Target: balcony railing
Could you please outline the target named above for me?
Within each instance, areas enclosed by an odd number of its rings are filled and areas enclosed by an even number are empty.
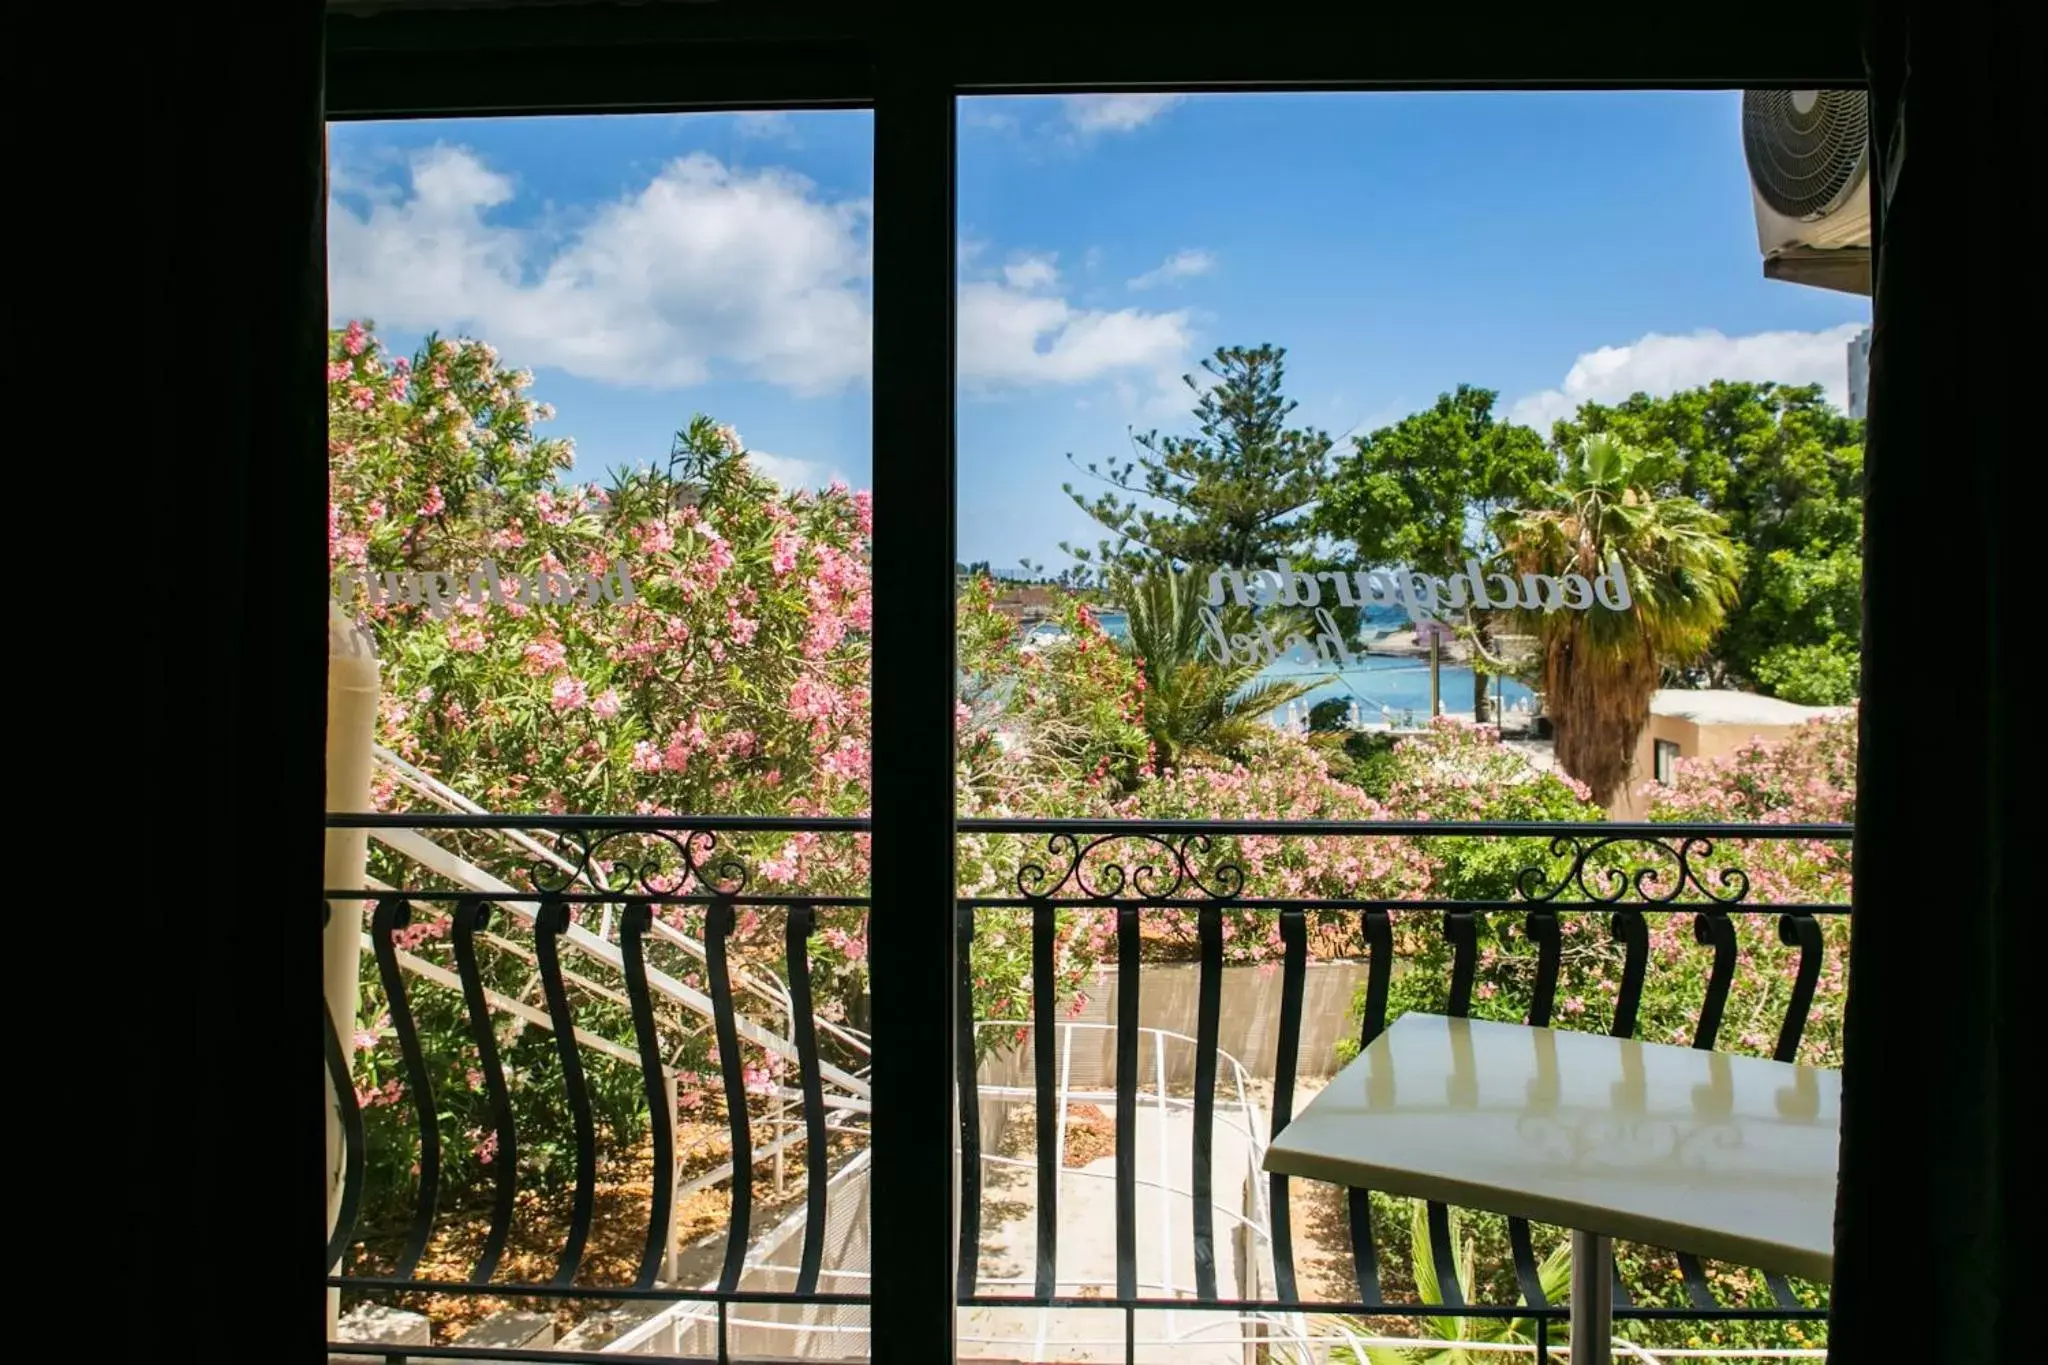
[[[1504,824],[961,819],[981,880],[958,898],[956,1058],[961,1121],[959,1303],[967,1311],[1107,1314],[1129,1360],[1159,1314],[1201,1314],[1208,1342],[1241,1340],[1277,1359],[1320,1359],[1391,1320],[1515,1318],[1534,1325],[1537,1358],[1568,1310],[1544,1295],[1535,1236],[1520,1219],[1507,1223],[1509,1295],[1465,1302],[1446,1208],[1428,1207],[1426,1249],[1442,1303],[1424,1303],[1387,1273],[1402,1258],[1363,1189],[1342,1192],[1351,1271],[1346,1295],[1302,1293],[1296,1179],[1247,1178],[1239,1208],[1218,1196],[1219,1124],[1248,1172],[1296,1108],[1310,957],[1339,951],[1361,964],[1353,1036],[1361,1047],[1385,1027],[1402,997],[1441,1011],[1637,1034],[1647,988],[1682,987],[1684,1043],[1711,1049],[1739,1022],[1743,1045],[1793,1060],[1820,1008],[1838,1004],[1822,977],[1845,932],[1844,902],[1766,902],[1752,894],[1751,856],[1770,845],[1844,849],[1852,831],[1840,825]],[[327,1050],[346,1151],[329,1253],[334,1285],[354,1298],[451,1296],[629,1306],[603,1349],[716,1359],[865,1355],[865,1037],[850,1018],[820,1018],[810,945],[821,916],[868,913],[864,890],[814,894],[759,875],[777,845],[795,836],[854,841],[867,829],[860,819],[507,816],[460,813],[331,815],[329,827],[370,829],[383,877],[325,892],[330,907],[360,905],[399,1060],[392,1084],[411,1110],[416,1173],[378,1201],[409,1195],[411,1216],[370,1255],[360,1224],[372,1182],[344,1022],[330,1025]],[[421,990],[459,1004],[494,1154],[487,1200],[469,1199],[475,1255],[460,1273],[420,1273],[441,1212],[445,1122],[416,1018]],[[566,1210],[546,1273],[508,1273],[505,1256],[518,1208],[522,1139],[500,1040],[506,1030],[547,1030],[561,1105],[549,1121],[569,1135]],[[1385,849],[1491,848],[1502,895],[1364,895],[1291,893],[1285,853],[1294,840]],[[601,1275],[588,1263],[602,1154],[588,1061],[596,1058],[611,1089],[636,1070],[651,1167],[643,1237],[628,1269]],[[1101,1102],[1111,1107],[1113,1270],[1084,1285],[1062,1258],[1063,1215],[1070,1105]],[[1617,1275],[1617,1320],[1824,1319],[1824,1301],[1770,1275],[1767,1303],[1727,1302],[1695,1257],[1668,1257],[1683,1301],[1633,1300]],[[729,1160],[686,1183],[676,1143],[678,1040],[696,1027],[713,1039]],[[1221,1045],[1228,958],[1276,964],[1277,999],[1255,1056],[1231,1056]],[[1028,1188],[1030,1251],[1018,1274],[981,1274],[989,1171]],[[678,1192],[729,1176],[730,1201],[715,1269],[692,1279],[674,1222]],[[1193,1030],[1146,1027],[1139,1008],[1146,954],[1162,943],[1193,965]],[[1114,1008],[1102,1021],[1074,1022],[1060,986],[1082,941],[1101,947]],[[750,1171],[800,1146],[804,1198],[772,1229],[757,1220]],[[1019,971],[1023,1010],[977,1009],[978,963],[996,940]],[[1028,1154],[1005,1154],[984,1143],[989,1100],[1029,1112]],[[543,1360],[577,1353],[453,1345],[405,1346],[404,1356]],[[780,951],[732,952],[737,925],[758,929],[780,915]],[[1773,976],[1741,1022],[1727,1017],[1745,968]],[[1590,971],[1606,984],[1598,999],[1560,998],[1561,979]],[[1077,1075],[1088,1030],[1106,1035],[1111,1064]],[[1145,1173],[1140,1112],[1156,1114],[1151,1147],[1183,1141]],[[1140,1237],[1140,1189],[1176,1208]],[[963,1359],[1029,1354],[964,1342]],[[1187,1188],[1169,1176],[1186,1151]]]

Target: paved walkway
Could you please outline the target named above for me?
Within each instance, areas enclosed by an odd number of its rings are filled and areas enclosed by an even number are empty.
[[[1188,1109],[1159,1110],[1143,1104],[1137,1116],[1138,1172],[1136,1207],[1139,1294],[1144,1297],[1193,1296],[1195,1282],[1190,1199],[1193,1119]],[[1079,1362],[1122,1361],[1124,1316],[1116,1310],[963,1309],[959,1327],[962,1359]],[[1114,1155],[1106,1155],[1082,1167],[1061,1169],[1057,1291],[1061,1296],[1113,1296],[1116,1284]],[[988,1164],[987,1170],[980,1269],[982,1293],[1027,1292],[1035,1255],[1035,1183],[1030,1170]],[[1135,1361],[1150,1365],[1243,1365],[1242,1321],[1234,1314],[1177,1310],[1138,1315]],[[1237,1234],[1252,1157],[1241,1112],[1218,1106],[1213,1153],[1217,1292],[1223,1298],[1238,1296]]]

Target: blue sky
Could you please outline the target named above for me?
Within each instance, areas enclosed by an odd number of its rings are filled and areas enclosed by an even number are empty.
[[[1024,555],[1057,567],[1061,538],[1093,543],[1093,528],[1059,491],[1070,451],[1084,462],[1129,453],[1129,429],[1184,429],[1190,395],[1177,379],[1218,344],[1284,344],[1298,420],[1340,435],[1393,421],[1462,381],[1500,390],[1502,407],[1541,427],[1583,398],[1610,399],[1728,377],[1825,383],[1841,401],[1846,337],[1869,320],[1867,300],[1762,279],[1733,92],[1045,97],[962,101],[959,149],[962,265],[959,556],[1011,567]],[[665,454],[669,433],[699,410],[736,425],[765,467],[787,482],[867,481],[871,463],[867,374],[871,160],[869,116],[850,112],[335,125],[332,131],[331,288],[336,318],[370,316],[391,342],[410,348],[427,329],[488,338],[511,363],[531,367],[586,475]]]

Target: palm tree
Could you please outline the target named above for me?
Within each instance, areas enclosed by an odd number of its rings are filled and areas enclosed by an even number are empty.
[[[1421,1321],[1431,1338],[1441,1341],[1533,1346],[1536,1323],[1520,1318],[1490,1318],[1482,1319],[1426,1316]],[[1515,1358],[1512,1353],[1447,1347],[1413,1349],[1366,1347],[1367,1360],[1358,1365],[1492,1365],[1499,1360]],[[1442,1305],[1444,1301],[1430,1245],[1425,1201],[1414,1200],[1409,1242],[1418,1294],[1425,1303]],[[1451,1260],[1457,1271],[1463,1303],[1475,1301],[1476,1249],[1460,1234],[1461,1215],[1453,1208],[1449,1220]],[[1547,1300],[1554,1303],[1568,1292],[1570,1277],[1570,1241],[1561,1242],[1537,1267],[1538,1281]],[[1370,1330],[1365,1324],[1353,1322],[1361,1334]],[[1549,1344],[1560,1344],[1553,1326]]]
[[[1556,729],[1556,758],[1565,771],[1589,786],[1593,799],[1606,805],[1629,776],[1634,750],[1666,664],[1690,664],[1710,647],[1738,593],[1739,555],[1720,518],[1686,497],[1658,497],[1651,488],[1644,453],[1604,434],[1587,437],[1566,453],[1561,477],[1546,489],[1543,502],[1508,516],[1502,532],[1506,556],[1519,572],[1557,576],[1580,573],[1592,581],[1618,560],[1632,599],[1618,610],[1597,601],[1585,610],[1530,610],[1527,602],[1517,616],[1540,643],[1545,707]]]
[[[1139,576],[1119,569],[1110,576],[1111,599],[1128,614],[1128,646],[1138,658],[1146,686],[1144,701],[1145,723],[1161,767],[1177,767],[1187,755],[1199,752],[1234,758],[1271,712],[1301,697],[1325,679],[1302,681],[1259,680],[1264,663],[1220,658],[1209,642],[1213,630],[1207,612],[1227,635],[1256,633],[1251,610],[1230,603],[1210,609],[1202,598],[1207,571],[1197,568],[1178,573],[1164,561]],[[1276,638],[1287,639],[1299,622],[1269,620]]]

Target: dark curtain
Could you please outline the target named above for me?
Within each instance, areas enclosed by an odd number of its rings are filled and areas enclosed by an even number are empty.
[[[2036,402],[2018,367],[2039,365],[2038,311],[2020,305],[2040,273],[2026,203],[2034,156],[2018,154],[2023,107],[2019,53],[2038,63],[2039,46],[2021,42],[1989,7],[1923,5],[1880,10],[1868,31],[1879,224],[1866,472],[1863,698],[1831,1361],[1977,1365],[2026,1358],[2007,1308],[2012,1269],[2033,1259],[2013,1226],[2010,1127],[2031,1031],[2017,1016],[2020,971],[2033,964],[2032,934],[2020,924],[2012,774],[2033,743],[2019,709],[2017,503],[2037,500],[2042,468]]]
[[[100,17],[147,35],[144,100],[125,116],[143,152],[139,177],[124,155],[105,164],[124,201],[114,211],[150,254],[143,315],[105,320],[154,339],[141,352],[156,410],[92,415],[122,428],[139,464],[153,473],[146,513],[162,535],[154,565],[124,564],[177,592],[132,591],[157,639],[142,668],[154,709],[153,806],[144,832],[166,891],[126,908],[168,920],[147,967],[157,1006],[126,1041],[158,1097],[154,1115],[131,1154],[153,1207],[127,1262],[164,1301],[153,1311],[115,1308],[110,1328],[137,1333],[136,1359],[175,1360],[231,1342],[269,1361],[323,1360],[324,1078],[320,1060],[320,910],[325,702],[325,301],[321,6],[313,0],[275,0],[257,6],[167,6]]]

